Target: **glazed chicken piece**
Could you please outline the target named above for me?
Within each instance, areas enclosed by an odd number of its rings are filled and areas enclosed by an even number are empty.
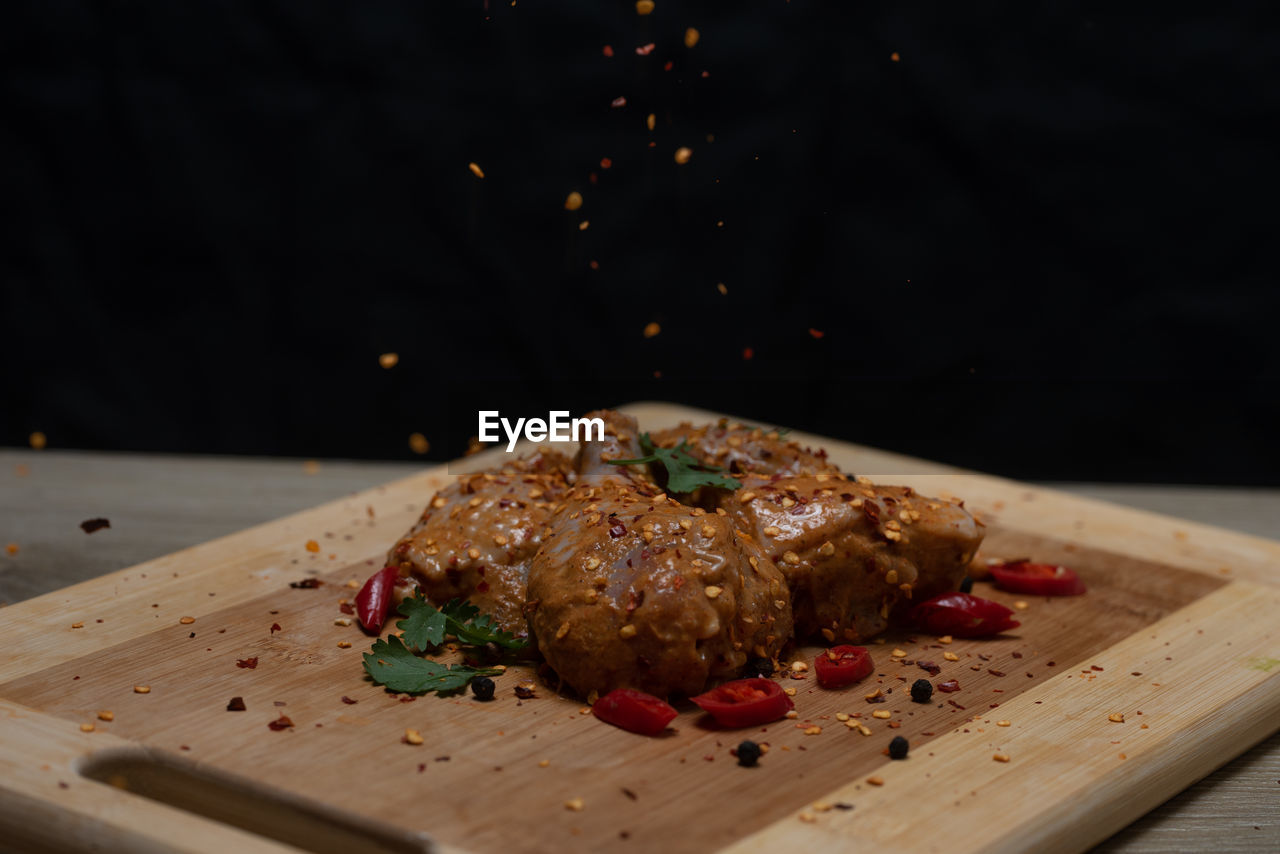
[[[786,577],[792,596],[797,639],[820,633],[828,641],[863,641],[883,631],[896,618],[901,621],[911,604],[957,588],[984,535],[984,527],[957,503],[918,496],[911,488],[874,486],[865,478],[850,479],[837,473],[792,477],[743,476],[743,488],[723,497],[723,506],[735,523],[762,543]]]
[[[584,443],[578,458],[579,477],[553,518],[550,531],[529,569],[527,612],[530,630],[547,662],[569,686],[588,698],[625,686],[662,696],[700,693],[710,679],[736,676],[749,657],[774,658],[792,635],[791,603],[784,577],[755,539],[737,530],[731,518],[668,499],[640,473],[607,464],[609,459],[639,457],[635,419],[608,411],[592,414],[606,419],[605,441]]]
[[[652,432],[651,438],[656,446],[674,448],[683,440],[690,445],[692,455],[704,462],[720,466],[735,476],[747,473],[766,475],[787,475],[837,473],[839,469],[827,461],[825,449],[813,450],[782,438],[777,431],[731,423],[725,418],[714,424],[695,426],[686,422],[675,428]]]
[[[528,631],[523,613],[529,564],[541,544],[556,501],[566,493],[571,467],[568,457],[553,451],[542,451],[493,470],[462,476],[432,498],[417,524],[388,552],[387,565],[398,567],[406,582],[396,586],[397,599],[420,589],[430,601],[440,606],[453,597],[466,598],[490,616],[504,629],[524,636]]]

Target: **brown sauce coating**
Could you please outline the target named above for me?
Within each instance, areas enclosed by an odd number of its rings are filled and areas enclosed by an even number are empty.
[[[729,517],[679,503],[659,494],[655,486],[613,466],[606,470],[602,458],[636,457],[634,420],[608,412],[611,434],[604,443],[585,443],[579,462],[585,476],[558,509],[548,537],[530,566],[527,611],[531,631],[548,663],[569,686],[586,696],[625,686],[660,695],[700,693],[709,680],[736,676],[750,656],[775,657],[792,635],[790,598],[782,574],[753,538],[738,531]]]
[[[498,469],[464,476],[432,497],[417,524],[388,552],[388,565],[397,566],[411,584],[397,586],[398,595],[410,593],[415,585],[431,602],[440,605],[455,597],[468,599],[506,630],[522,635],[528,632],[523,612],[529,563],[540,548],[556,502],[566,494],[571,469],[568,457],[553,451],[541,451],[527,458],[515,460]]]

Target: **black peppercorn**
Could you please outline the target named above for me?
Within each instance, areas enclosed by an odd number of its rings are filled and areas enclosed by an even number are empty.
[[[962,581],[958,590],[963,593],[971,593],[973,585],[973,578],[966,576]]]
[[[738,765],[745,767],[754,767],[762,753],[759,745],[752,741],[748,740],[744,740],[737,746],[737,753]]]
[[[909,743],[907,739],[901,736],[896,736],[891,741],[888,748],[890,758],[896,760],[906,758],[909,748]]]
[[[472,680],[471,685],[471,689],[477,700],[492,700],[494,696],[495,684],[493,680],[484,676],[479,676]]]
[[[768,678],[773,676],[774,670],[773,662],[770,659],[762,657],[757,657],[749,660],[743,674],[743,678],[758,677]]]
[[[927,679],[917,679],[911,686],[910,690],[912,701],[919,703],[926,703],[930,701],[933,691],[933,686]]]

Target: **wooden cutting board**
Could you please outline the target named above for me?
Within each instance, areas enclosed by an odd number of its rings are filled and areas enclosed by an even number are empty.
[[[844,470],[964,499],[990,526],[983,554],[1068,563],[1090,586],[1087,596],[1062,599],[1014,597],[980,584],[975,592],[1019,607],[1022,628],[1001,638],[940,643],[936,637],[897,632],[873,647],[877,675],[844,692],[820,691],[811,679],[787,679],[800,717],[751,731],[719,731],[687,705],[667,736],[643,739],[593,720],[580,701],[542,685],[536,698],[518,702],[511,688],[533,670],[518,665],[498,679],[498,699],[395,697],[365,681],[360,656],[370,642],[339,608],[436,491],[460,471],[487,464],[494,451],[0,610],[0,842],[20,850],[189,851],[707,851],[846,850],[853,842],[882,851],[1080,851],[1280,728],[1280,544],[802,434],[799,440],[825,446]],[[910,702],[904,687],[926,674],[918,662],[933,662],[961,688],[924,706]],[[666,404],[626,406],[648,430],[715,415]],[[770,746],[757,769],[738,768],[730,750],[746,736]],[[891,762],[883,752],[895,734],[910,739],[910,758]],[[872,735],[847,727],[836,714],[854,716]],[[309,577],[326,582],[313,590],[288,586]],[[421,746],[403,741],[409,727],[424,735]],[[225,710],[233,695],[244,698],[246,711]],[[282,714],[294,725],[272,730]],[[813,646],[795,656],[812,662]]]

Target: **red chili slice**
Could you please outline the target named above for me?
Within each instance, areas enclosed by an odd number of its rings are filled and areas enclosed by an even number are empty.
[[[1021,622],[1011,619],[1013,611],[998,603],[969,594],[954,592],[941,595],[922,602],[911,610],[911,620],[922,629],[937,635],[950,635],[958,637],[977,637],[993,635],[1019,626]]]
[[[373,574],[364,584],[355,598],[357,616],[362,625],[367,631],[375,633],[380,632],[390,607],[394,585],[399,576],[398,568],[387,567]]]
[[[594,715],[601,720],[631,732],[646,735],[656,735],[664,731],[669,723],[678,715],[676,709],[657,697],[634,689],[615,689],[597,700],[592,709]]]
[[[1029,595],[1062,596],[1078,595],[1086,592],[1085,586],[1076,573],[1067,567],[1021,561],[1013,563],[998,564],[990,567],[991,574],[1000,588],[1011,592]]]
[[[712,716],[721,726],[732,728],[755,726],[778,720],[794,707],[792,700],[777,683],[769,679],[756,677],[727,682],[702,694],[689,698],[697,705]]]
[[[867,648],[848,645],[838,645],[815,657],[815,668],[818,681],[821,687],[834,689],[846,687],[863,679],[874,671],[874,665]]]

